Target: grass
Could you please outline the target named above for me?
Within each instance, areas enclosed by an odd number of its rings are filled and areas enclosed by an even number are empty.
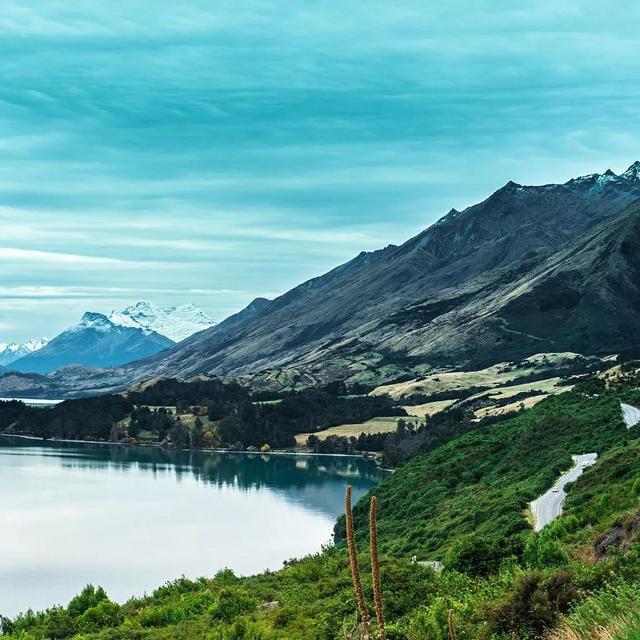
[[[584,357],[571,353],[551,353],[534,355],[517,364],[504,362],[497,364],[482,370],[472,371],[460,371],[433,373],[422,378],[399,383],[379,386],[371,394],[376,395],[388,395],[395,399],[406,397],[416,394],[422,394],[429,395],[444,392],[462,391],[476,387],[484,387],[493,388],[511,386],[513,382],[532,374],[536,374],[549,371],[549,379],[555,379],[557,369],[562,366],[567,367],[574,363],[579,363]],[[546,382],[542,380],[533,384],[533,388],[538,388]]]
[[[496,405],[480,408],[473,413],[478,420],[489,416],[498,416],[523,409],[529,409],[533,407],[538,403],[548,397],[547,393],[539,395],[532,396],[504,405]]]
[[[431,402],[418,405],[404,405],[403,407],[407,412],[410,417],[416,417],[422,419],[424,419],[426,415],[433,415],[446,409],[455,404],[456,400],[452,399],[453,400],[444,400]]]
[[[579,605],[570,615],[565,618],[558,629],[550,633],[549,640],[638,640],[640,636],[640,585],[624,583],[600,591],[595,594]]]
[[[398,417],[376,417],[363,423],[355,424],[348,424],[331,427],[314,433],[321,441],[332,435],[348,437],[352,436],[357,437],[362,433],[371,434],[391,432],[396,430]],[[303,433],[295,435],[298,446],[304,446],[310,433]]]
[[[362,423],[337,425],[314,433],[321,441],[330,436],[357,437],[362,433],[369,434],[387,433],[395,431],[397,427],[398,417],[376,417]],[[403,419],[406,421],[418,420],[424,420],[426,415],[433,415],[440,412],[454,404],[455,400],[446,400],[417,405],[403,406],[409,415]],[[310,433],[301,433],[296,435],[296,442],[298,446],[304,446]]]

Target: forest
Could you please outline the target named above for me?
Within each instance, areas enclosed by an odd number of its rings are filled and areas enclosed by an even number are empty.
[[[209,379],[185,382],[174,380],[161,380],[152,385],[134,389],[124,394],[108,395],[66,401],[47,409],[32,408],[18,402],[0,403],[0,428],[14,433],[39,437],[136,443],[144,433],[146,442],[155,442],[178,448],[199,448],[215,446],[243,449],[249,447],[287,448],[295,446],[295,433],[316,431],[344,423],[360,423],[376,416],[406,416],[406,411],[386,397],[352,396],[338,396],[325,389],[313,389],[297,392],[275,401],[256,401],[246,389],[236,383]]]

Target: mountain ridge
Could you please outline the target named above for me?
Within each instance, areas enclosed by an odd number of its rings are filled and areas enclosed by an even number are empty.
[[[10,364],[21,357],[38,350],[45,346],[49,342],[48,338],[42,337],[44,338],[26,340],[25,342],[21,343],[16,342],[8,343],[0,343],[0,364],[5,366]]]
[[[402,244],[360,254],[323,275],[308,280],[254,310],[246,310],[146,359],[127,364],[117,372],[118,380],[136,381],[158,376],[178,378],[201,374],[243,377],[258,387],[266,381],[285,388],[294,380],[315,384],[341,379],[354,384],[374,385],[440,368],[465,368],[483,366],[508,359],[518,360],[538,352],[595,350],[604,354],[640,342],[632,326],[640,326],[640,303],[633,282],[637,267],[633,244],[639,232],[636,203],[640,202],[640,163],[636,162],[618,176],[611,171],[576,177],[562,184],[525,186],[509,181],[483,201],[459,211],[454,209],[428,228]],[[623,326],[597,331],[604,308],[610,315],[624,309]],[[543,331],[539,336],[525,320],[534,308]],[[597,235],[610,249],[607,254],[597,250]],[[602,290],[605,304],[589,291]],[[627,235],[616,237],[619,228]]]
[[[310,366],[329,349],[344,350],[366,342],[373,332],[393,323],[393,336],[386,331],[381,342],[386,349],[411,357],[426,355],[411,339],[411,334],[420,327],[410,326],[406,334],[399,335],[398,324],[403,314],[420,309],[423,323],[429,323],[468,302],[488,285],[488,273],[494,285],[532,267],[540,259],[640,199],[639,163],[635,163],[619,177],[612,172],[579,177],[562,184],[525,187],[509,182],[480,203],[443,218],[404,244],[361,254],[323,275],[305,282],[272,301],[260,318],[262,327],[248,319],[224,331],[210,330],[150,361],[167,374],[183,375],[203,372],[241,376],[261,369],[297,365]],[[377,313],[370,313],[366,303],[374,299]],[[305,317],[305,306],[312,309],[314,318]],[[395,323],[384,322],[390,314]]]
[[[26,355],[11,363],[10,368],[14,372],[44,374],[71,365],[82,365],[86,367],[104,367],[115,366],[148,356],[174,344],[171,340],[154,332],[145,332],[141,328],[125,327],[113,323],[106,315],[95,312],[85,312],[79,323],[62,332],[40,349]]]

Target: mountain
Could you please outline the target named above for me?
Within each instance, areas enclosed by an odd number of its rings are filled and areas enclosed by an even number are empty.
[[[114,323],[106,316],[100,313],[88,312],[83,315],[80,323],[61,333],[42,348],[14,361],[10,367],[13,372],[46,373],[70,365],[82,365],[90,367],[112,367],[154,354],[174,344],[170,339],[153,331],[140,328],[122,326]]]
[[[256,388],[285,388],[315,384],[341,379],[370,386],[444,369],[476,369],[507,360],[517,361],[540,352],[576,352],[588,355],[607,354],[640,347],[640,300],[637,249],[640,244],[640,162],[618,176],[611,171],[579,177],[562,184],[527,186],[509,182],[482,202],[460,211],[454,210],[404,244],[361,254],[324,275],[305,282],[276,299],[255,304],[218,325],[198,333],[167,350],[103,376],[105,386],[155,377],[187,377],[199,374],[242,376]],[[91,381],[95,389],[98,374]]]
[[[38,339],[32,339],[22,343],[0,343],[0,365],[7,365],[18,359],[42,348],[49,342],[49,338],[42,338]]]
[[[152,375],[185,376],[201,373],[241,375],[284,369],[322,381],[341,378],[378,381],[387,377],[431,367],[470,367],[524,357],[542,351],[614,352],[640,343],[640,298],[634,284],[637,207],[631,206],[640,199],[640,163],[635,163],[619,176],[610,171],[579,177],[562,184],[525,186],[510,182],[481,203],[449,214],[405,244],[359,255],[351,261],[280,296],[255,315],[249,314],[230,324],[221,323],[144,362],[135,364],[134,377],[143,378]]]
[[[108,317],[113,324],[126,327],[140,328],[147,332],[152,331],[164,336],[176,343],[196,333],[215,325],[215,321],[201,310],[192,304],[168,307],[160,307],[149,302],[141,301],[119,312],[113,311]]]

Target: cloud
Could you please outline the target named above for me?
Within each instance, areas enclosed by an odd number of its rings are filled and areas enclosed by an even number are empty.
[[[166,263],[160,262],[147,263],[100,256],[82,255],[75,254],[13,248],[4,248],[0,247],[0,260],[10,261],[13,264],[22,262],[33,263],[43,263],[48,265],[75,266],[81,268],[95,266],[103,266],[111,268],[130,268],[140,266],[147,266],[155,268],[168,266]]]
[[[161,304],[194,299],[216,318],[240,309],[256,291],[281,292],[364,251],[405,240],[453,207],[460,208],[478,201],[511,179],[523,183],[545,183],[608,168],[620,170],[637,158],[640,138],[637,39],[640,5],[542,0],[535,5],[519,0],[498,9],[492,0],[456,0],[427,7],[416,0],[364,3],[346,0],[311,5],[287,0],[277,3],[188,0],[181,3],[23,0],[6,0],[0,19],[3,55],[0,61],[0,241],[5,286],[33,288],[30,313],[13,311],[1,340],[25,337],[52,322],[61,325],[97,296],[106,302],[151,297]],[[54,290],[66,291],[79,306],[53,310]]]

